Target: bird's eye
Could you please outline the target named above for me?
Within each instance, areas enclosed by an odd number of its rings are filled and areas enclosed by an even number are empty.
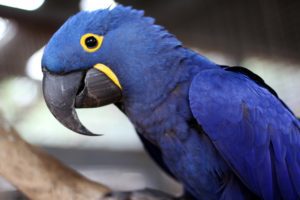
[[[102,36],[95,34],[91,33],[87,33],[81,37],[80,43],[84,50],[91,53],[96,51],[101,47],[103,39],[103,36]]]
[[[85,39],[85,45],[89,48],[95,48],[98,44],[97,39],[93,36],[91,36]]]

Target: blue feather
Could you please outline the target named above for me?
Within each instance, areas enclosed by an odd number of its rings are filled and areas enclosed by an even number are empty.
[[[267,89],[258,85],[243,74],[225,71],[223,68],[218,70],[209,70],[199,73],[193,81],[190,91],[190,103],[193,114],[211,139],[222,156],[246,185],[255,193],[265,199],[276,199],[278,194],[284,199],[299,199],[299,179],[293,176],[299,175],[299,163],[295,156],[300,150],[300,123],[296,118],[277,97]],[[279,187],[279,192],[273,189]]]

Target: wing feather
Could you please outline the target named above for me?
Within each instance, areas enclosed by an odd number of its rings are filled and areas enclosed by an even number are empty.
[[[189,93],[190,104],[192,112],[197,121],[203,128],[219,152],[236,174],[247,187],[258,195],[265,199],[275,199],[279,198],[288,199],[300,199],[300,125],[299,121],[274,93],[267,88],[260,85],[244,74],[222,69],[214,69],[201,72],[196,76],[192,82]]]

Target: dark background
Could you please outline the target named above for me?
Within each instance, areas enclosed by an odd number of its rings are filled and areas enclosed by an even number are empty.
[[[198,47],[206,50],[217,51],[232,57],[237,64],[246,57],[251,56],[262,56],[274,59],[293,61],[299,63],[300,43],[300,1],[294,0],[229,0],[225,1],[219,0],[166,0],[162,1],[156,0],[145,0],[141,1],[133,0],[119,0],[119,2],[125,5],[131,5],[135,8],[146,10],[146,15],[155,17],[158,24],[164,25],[169,31],[173,33],[188,46]],[[6,7],[0,7],[0,16],[14,20],[18,27],[18,32],[16,36],[0,53],[0,74],[3,76],[9,74],[16,74],[21,75],[24,71],[23,67],[28,58],[33,52],[46,43],[49,38],[66,19],[77,12],[79,1],[68,1],[64,3],[60,0],[47,0],[41,8],[33,12],[28,12]]]

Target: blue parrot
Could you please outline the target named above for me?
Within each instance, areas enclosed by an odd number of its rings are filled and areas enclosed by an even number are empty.
[[[169,33],[161,26],[155,24],[153,18],[145,17],[143,12],[119,5],[111,10],[100,10],[89,12],[81,12],[70,18],[51,38],[45,49],[42,61],[44,98],[52,114],[66,127],[80,134],[95,135],[83,126],[77,116],[75,108],[92,108],[114,103],[125,113],[133,124],[146,149],[156,162],[168,173],[182,183],[187,194],[196,200],[207,199],[237,200],[242,199],[300,199],[300,123],[290,109],[282,102],[273,89],[266,84],[260,77],[245,68],[221,66],[187,48],[173,35]]]

